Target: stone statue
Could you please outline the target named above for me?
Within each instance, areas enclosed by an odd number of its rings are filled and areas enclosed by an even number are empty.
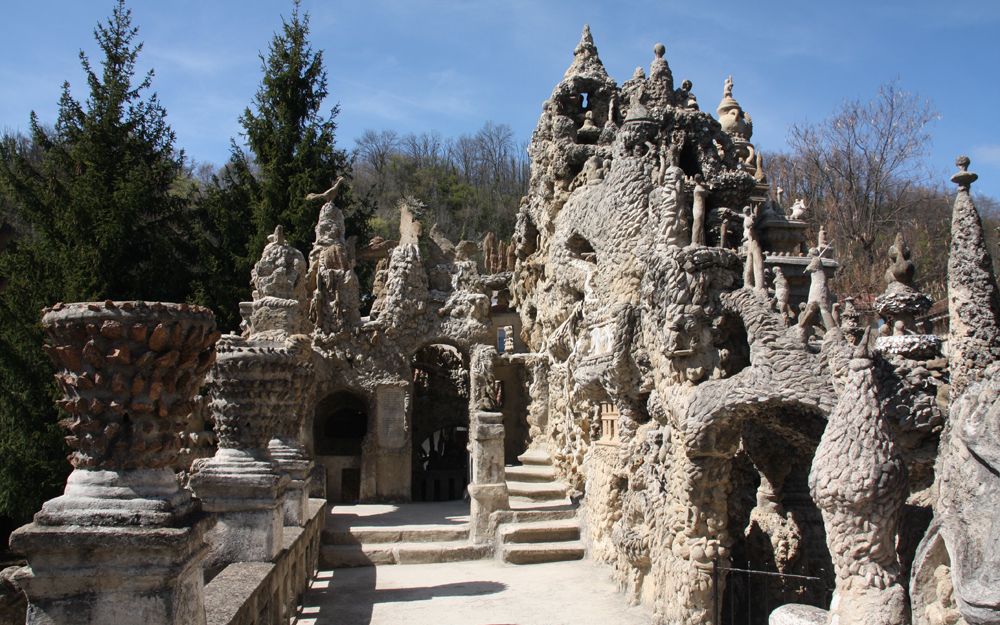
[[[335,182],[333,186],[326,191],[320,194],[310,193],[306,196],[306,200],[309,201],[320,199],[325,203],[334,201],[339,193],[339,189],[344,179],[341,175]]]
[[[806,273],[810,274],[810,287],[807,302],[816,303],[821,314],[824,327],[827,331],[838,326],[832,316],[832,299],[829,290],[828,279],[820,256],[814,256],[806,268]]]
[[[424,206],[413,198],[408,196],[401,201],[399,206],[400,210],[400,245],[417,244],[420,238],[423,234],[423,226],[417,219],[416,212],[422,209]]]
[[[699,106],[696,97],[691,91],[693,85],[690,80],[685,79],[681,84],[681,88],[676,92],[675,99],[678,105],[679,106],[685,109],[692,110],[699,110]]]
[[[805,220],[807,207],[803,199],[799,199],[792,205],[789,219],[799,221]]]
[[[703,176],[699,173],[694,176],[695,186],[693,192],[692,217],[692,231],[691,244],[695,246],[705,246],[705,231],[706,199],[709,192],[705,185]]]
[[[890,423],[882,414],[874,374],[875,363],[868,351],[868,331],[853,352],[840,399],[829,419],[814,457],[809,479],[811,494],[823,516],[827,540],[836,571],[836,591],[831,607],[832,622],[857,623],[876,625],[902,625],[909,622],[906,592],[899,582],[900,566],[896,549],[897,532],[907,494],[908,470],[897,448]]]
[[[250,318],[247,331],[252,336],[274,335],[271,338],[281,338],[301,331],[304,318],[302,307],[307,297],[307,267],[305,258],[299,250],[286,244],[282,226],[278,224],[273,235],[269,236],[261,257],[252,270],[251,280],[254,287]]]
[[[743,243],[746,256],[744,268],[744,285],[762,291],[766,290],[764,271],[763,252],[759,237],[755,227],[755,216],[751,207],[747,206],[744,210],[743,217],[744,238]]]
[[[915,272],[915,265],[910,259],[911,253],[904,239],[902,231],[896,236],[894,245],[889,248],[888,255],[891,263],[885,275],[886,284],[891,287],[896,283],[905,287],[913,288],[913,279]]]
[[[782,316],[783,321],[788,325],[795,321],[795,314],[789,303],[790,291],[788,282],[783,273],[781,267],[776,266],[771,269],[774,277],[773,281],[775,293],[774,302],[776,309]]]
[[[359,283],[353,269],[355,264],[354,251],[354,236],[349,241],[345,239],[345,225],[343,212],[333,203],[343,178],[323,194],[309,194],[306,199],[325,199],[316,227],[316,239],[310,252],[309,275],[309,284],[313,291],[309,312],[310,319],[319,331],[328,335],[342,334],[355,326],[360,319]]]

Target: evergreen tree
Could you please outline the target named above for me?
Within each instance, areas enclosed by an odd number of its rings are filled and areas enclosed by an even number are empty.
[[[307,193],[326,191],[340,175],[350,175],[350,161],[345,151],[335,149],[336,117],[340,107],[334,106],[325,117],[321,108],[328,94],[322,51],[313,51],[308,41],[308,14],[300,15],[298,0],[289,20],[282,19],[282,29],[272,38],[267,56],[261,55],[263,79],[250,107],[239,117],[248,151],[233,141],[230,162],[214,180],[201,203],[209,225],[203,237],[203,254],[208,270],[198,286],[202,293],[211,294],[214,309],[226,329],[234,329],[239,322],[238,301],[249,298],[249,273],[277,225],[282,225],[288,242],[308,256],[321,203],[304,201]],[[347,233],[364,238],[371,209],[344,188],[335,202],[345,212]]]
[[[175,136],[165,119],[166,113],[154,94],[143,95],[151,87],[152,70],[135,84],[135,65],[142,44],[132,44],[138,30],[131,25],[131,13],[120,0],[107,23],[97,25],[94,35],[104,57],[98,73],[81,50],[80,57],[90,92],[82,104],[71,95],[69,83],[64,84],[55,128],[44,128],[32,112],[30,141],[6,136],[0,143],[0,194],[17,236],[0,257],[0,272],[10,283],[0,295],[0,515],[17,516],[29,513],[57,492],[69,468],[53,401],[58,393],[42,348],[41,309],[58,301],[149,299],[184,301],[189,294],[189,269],[195,262],[193,241],[184,220],[187,200],[174,189],[183,172],[182,155],[174,150]]]

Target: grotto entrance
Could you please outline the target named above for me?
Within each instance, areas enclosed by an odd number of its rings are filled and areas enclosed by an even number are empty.
[[[729,573],[727,577],[718,623],[726,625],[766,625],[769,613],[781,604],[792,603],[808,604],[827,609],[833,583],[833,567],[826,541],[822,517],[811,497],[808,482],[813,456],[826,421],[821,414],[804,406],[785,403],[771,402],[748,411],[742,422],[741,443],[731,463],[730,483],[732,487],[728,502],[728,528],[734,539],[730,565],[736,569],[764,572],[768,574]]]
[[[313,442],[316,459],[325,466],[327,478],[327,499],[333,503],[358,503],[361,495],[361,474],[363,441],[368,432],[368,406],[363,398],[349,391],[337,391],[328,395],[317,404],[313,425]]]
[[[431,501],[447,501],[465,498],[469,477],[469,361],[468,356],[454,346],[443,344],[431,344],[417,351],[411,361],[413,376],[412,441],[413,442],[411,495],[414,502]]]

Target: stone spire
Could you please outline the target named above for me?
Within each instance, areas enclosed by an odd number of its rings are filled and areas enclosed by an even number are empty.
[[[564,75],[564,81],[578,75],[600,77],[607,78],[607,74],[600,59],[590,31],[589,25],[585,25],[580,42],[574,50],[574,60]]]
[[[979,177],[974,173],[967,171],[970,161],[965,155],[955,160],[960,170],[951,180],[959,185],[953,209],[952,236],[948,266],[948,282],[951,342],[950,371],[952,389],[951,396],[956,397],[972,382],[978,379],[983,369],[991,362],[1000,359],[1000,293],[992,269],[993,263],[986,246],[981,219],[969,192],[970,186]]]
[[[672,103],[672,99],[674,94],[672,73],[664,56],[666,47],[661,43],[657,43],[654,48],[655,57],[651,64],[647,90],[649,95],[649,105],[656,115],[661,114],[667,105]]]

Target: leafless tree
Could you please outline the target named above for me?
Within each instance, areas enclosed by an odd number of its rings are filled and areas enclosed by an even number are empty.
[[[916,215],[917,209],[941,193],[935,190],[923,161],[932,140],[927,126],[938,116],[931,102],[899,88],[898,80],[881,86],[876,97],[870,100],[844,100],[825,121],[817,124],[802,123],[791,126],[788,142],[794,152],[783,162],[776,158],[774,182],[785,190],[787,197],[798,196],[808,198],[813,218],[825,225],[838,250],[866,269],[866,276],[858,275],[854,284],[842,285],[859,294],[880,289],[879,280],[884,242]]]

